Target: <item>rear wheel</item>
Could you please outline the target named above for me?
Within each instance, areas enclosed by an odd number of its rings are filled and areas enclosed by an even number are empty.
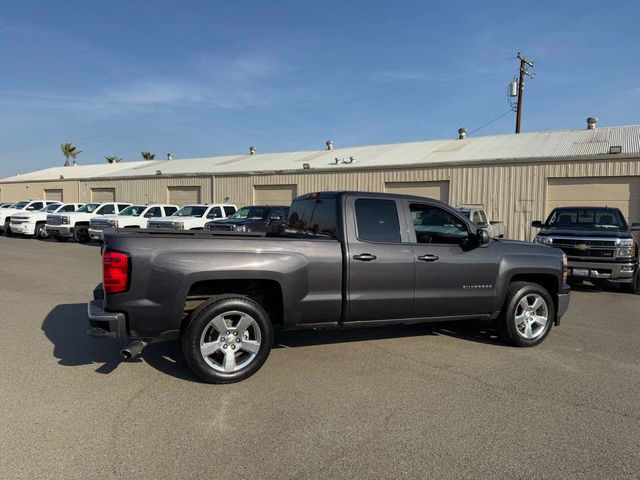
[[[199,378],[208,383],[231,383],[243,380],[257,372],[266,360],[271,350],[273,333],[271,322],[267,313],[261,305],[246,297],[235,296],[212,299],[206,302],[195,310],[181,337],[182,350],[188,366]]]
[[[49,234],[47,233],[46,226],[46,222],[39,222],[35,224],[34,237],[37,239],[44,239],[49,237]]]
[[[79,243],[84,244],[89,243],[91,239],[88,231],[88,227],[86,226],[79,226],[74,229],[73,237],[74,235],[74,240]]]
[[[496,321],[496,327],[501,338],[510,344],[519,347],[529,347],[537,345],[543,341],[548,334],[555,318],[555,306],[549,292],[539,284],[526,282],[514,282],[510,286],[502,312]]]

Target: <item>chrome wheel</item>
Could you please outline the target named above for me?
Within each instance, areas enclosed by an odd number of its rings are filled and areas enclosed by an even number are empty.
[[[43,224],[36,227],[36,231],[35,235],[37,238],[44,239],[49,237],[45,224]]]
[[[531,293],[526,295],[519,301],[515,310],[514,320],[518,333],[523,337],[529,340],[536,339],[544,333],[547,324],[549,320],[549,310],[546,300],[540,295],[536,293]]]
[[[219,315],[212,319],[203,330],[200,340],[200,353],[207,364],[218,372],[233,373],[249,365],[255,358],[260,348],[262,335],[259,325],[253,317],[246,313],[238,311],[230,311]]]

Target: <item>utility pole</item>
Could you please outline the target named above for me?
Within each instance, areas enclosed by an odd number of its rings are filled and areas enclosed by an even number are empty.
[[[526,68],[529,67],[533,68],[533,62],[528,60],[518,52],[517,57],[520,61],[520,68],[518,86],[517,104],[516,115],[516,125],[515,132],[516,134],[520,133],[521,127],[522,104],[523,100],[524,86],[524,80],[526,75],[530,78],[533,78],[534,74],[529,72]]]

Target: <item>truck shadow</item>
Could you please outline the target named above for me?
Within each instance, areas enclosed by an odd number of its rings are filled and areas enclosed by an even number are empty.
[[[301,348],[309,346],[428,336],[448,336],[468,341],[504,347],[508,347],[499,340],[488,322],[474,321],[387,326],[370,328],[339,330],[310,330],[283,332],[276,332],[274,340],[274,348]],[[41,328],[54,347],[53,354],[58,360],[59,365],[66,366],[96,365],[96,373],[108,374],[114,371],[122,362],[119,351],[128,341],[100,340],[91,339],[87,335],[86,304],[62,304],[55,307],[45,318]],[[149,344],[144,348],[140,359],[134,361],[139,362],[143,360],[152,367],[168,375],[188,381],[199,382],[186,365],[178,342],[166,341]]]

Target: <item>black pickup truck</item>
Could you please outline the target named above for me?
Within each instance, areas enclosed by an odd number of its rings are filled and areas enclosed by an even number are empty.
[[[131,338],[136,341],[122,351],[124,357],[135,356],[148,341],[179,338],[187,364],[204,382],[229,383],[249,377],[262,366],[272,347],[272,329],[340,328],[467,319],[493,320],[500,337],[516,347],[539,345],[569,307],[569,289],[566,283],[566,258],[560,250],[530,243],[493,239],[457,211],[440,202],[426,198],[375,193],[343,192],[323,192],[304,195],[293,200],[286,227],[277,234],[267,233],[143,230],[106,231],[103,257],[104,277],[88,308],[91,337]]]
[[[611,282],[619,284],[631,293],[640,293],[640,273],[638,269],[638,245],[622,213],[618,208],[606,207],[560,207],[553,210],[545,222],[534,221],[531,226],[541,229],[534,240],[539,243],[559,248],[564,251],[568,258],[569,268],[569,278],[572,282],[579,283],[585,280],[595,283]]]

